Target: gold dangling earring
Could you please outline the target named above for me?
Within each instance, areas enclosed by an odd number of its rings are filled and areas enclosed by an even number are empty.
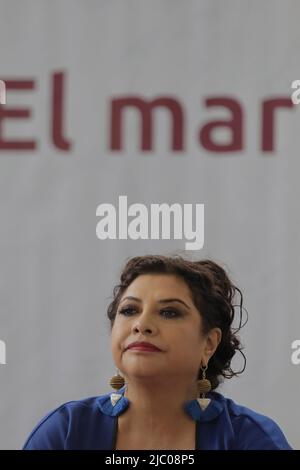
[[[200,406],[203,411],[206,409],[209,404],[211,400],[207,398],[205,398],[205,394],[209,392],[211,389],[211,383],[206,377],[206,372],[208,368],[208,365],[204,366],[201,366],[202,374],[202,379],[197,382],[199,397],[197,400]]]
[[[125,379],[119,374],[119,370],[117,368],[117,374],[113,376],[110,380],[110,386],[116,390],[117,390],[121,389],[125,384]]]

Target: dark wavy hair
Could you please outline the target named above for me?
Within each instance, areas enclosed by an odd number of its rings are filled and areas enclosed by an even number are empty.
[[[202,318],[203,326],[203,333],[207,334],[212,328],[217,327],[222,330],[222,338],[214,354],[210,359],[206,375],[212,385],[212,389],[217,388],[223,378],[231,378],[242,373],[246,365],[246,358],[242,351],[243,348],[237,335],[242,326],[243,296],[239,288],[232,283],[224,269],[213,261],[208,259],[197,261],[192,261],[185,259],[178,255],[172,257],[159,255],[136,256],[128,260],[120,276],[120,283],[113,288],[113,300],[106,311],[112,328],[120,300],[125,290],[139,275],[152,273],[176,275],[181,277],[189,287],[192,295],[193,301]],[[237,351],[241,352],[244,362],[243,368],[237,372],[231,369],[231,360]],[[235,316],[235,307],[239,308],[239,325],[234,329],[232,324]],[[233,301],[237,293],[239,294],[239,303],[235,305]],[[199,369],[199,380],[201,373]]]

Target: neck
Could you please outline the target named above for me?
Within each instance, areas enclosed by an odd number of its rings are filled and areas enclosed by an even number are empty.
[[[196,383],[188,384],[179,382],[174,380],[173,383],[170,379],[163,381],[154,381],[152,379],[148,381],[142,380],[131,380],[127,385],[125,395],[130,400],[130,413],[142,420],[151,421],[154,425],[155,421],[169,423],[173,423],[180,419],[186,418],[187,416],[183,408],[184,402],[197,398],[197,388]]]

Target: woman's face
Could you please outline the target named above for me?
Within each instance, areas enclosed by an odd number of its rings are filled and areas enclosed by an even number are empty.
[[[201,364],[206,364],[220,342],[221,332],[217,327],[204,336],[202,332],[202,318],[192,300],[191,290],[181,277],[175,275],[159,274],[145,274],[137,277],[128,287],[121,297],[112,330],[112,353],[116,365],[129,381],[132,378],[172,378],[177,379],[195,380]]]

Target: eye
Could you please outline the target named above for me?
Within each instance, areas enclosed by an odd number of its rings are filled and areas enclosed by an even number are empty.
[[[168,309],[165,309],[161,311],[161,315],[165,318],[176,318],[182,316],[181,312],[176,309],[172,308]]]
[[[129,307],[124,307],[120,309],[118,313],[123,315],[126,316],[130,316],[134,313],[132,312],[136,312],[136,308],[132,307],[127,306]]]
[[[172,308],[167,308],[166,309],[162,309],[159,313],[163,318],[168,319],[177,318],[183,315],[182,314],[182,313],[176,309]],[[117,313],[128,317],[133,315],[137,312],[137,308],[133,306],[126,306],[121,308]]]

